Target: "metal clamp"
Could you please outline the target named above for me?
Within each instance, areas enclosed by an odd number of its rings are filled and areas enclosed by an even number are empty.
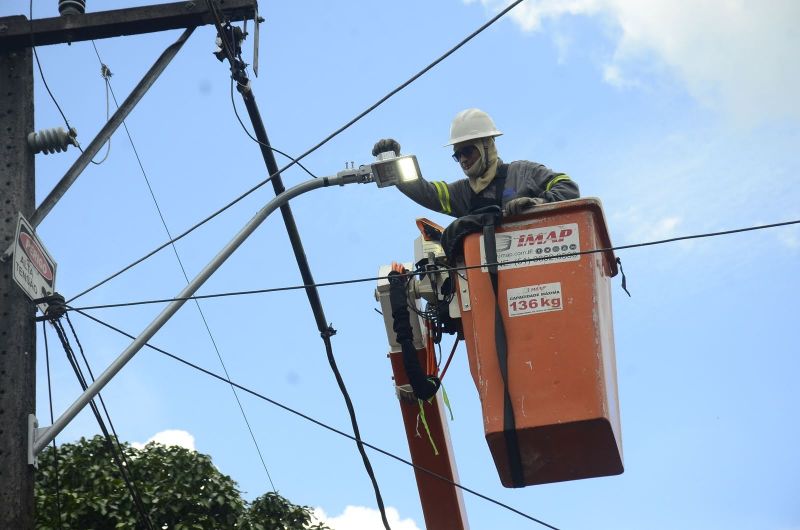
[[[38,455],[34,450],[35,442],[39,439],[48,431],[49,427],[39,428],[38,420],[34,414],[29,414],[28,419],[27,456],[28,464],[33,466],[38,469],[39,460],[38,459]]]

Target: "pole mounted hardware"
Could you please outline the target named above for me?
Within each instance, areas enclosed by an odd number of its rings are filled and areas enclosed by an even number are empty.
[[[86,4],[85,0],[59,0],[58,6],[59,12],[62,16],[81,15],[85,13]]]
[[[65,16],[30,20],[23,15],[0,18],[0,52],[16,49],[48,45],[133,35],[208,25],[215,22],[210,10],[205,2],[198,0],[87,13],[81,15]],[[226,20],[235,21],[253,19],[256,15],[256,6],[254,0],[225,0],[219,10]]]
[[[27,141],[28,145],[34,154],[43,153],[46,155],[58,152],[66,152],[69,145],[79,147],[77,140],[77,132],[75,128],[71,128],[69,132],[60,127],[55,127],[29,133],[27,137]]]

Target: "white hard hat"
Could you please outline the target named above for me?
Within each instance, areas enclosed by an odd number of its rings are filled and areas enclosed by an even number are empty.
[[[494,137],[502,135],[488,114],[476,108],[469,108],[458,113],[452,122],[450,130],[450,140],[445,146],[453,145],[478,138]]]

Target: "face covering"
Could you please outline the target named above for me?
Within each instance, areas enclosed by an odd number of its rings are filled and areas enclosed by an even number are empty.
[[[469,185],[475,193],[479,193],[485,189],[492,181],[495,177],[498,164],[498,159],[495,142],[493,138],[484,138],[476,140],[473,144],[478,150],[480,154],[480,158],[470,167],[464,171],[469,180]]]

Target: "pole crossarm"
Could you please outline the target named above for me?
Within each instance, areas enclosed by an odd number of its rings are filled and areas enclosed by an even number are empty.
[[[0,51],[30,47],[33,42],[37,46],[74,42],[148,33],[214,24],[215,20],[204,1],[185,1],[172,3],[73,15],[31,20],[23,15],[0,18]],[[255,18],[257,10],[257,0],[225,0],[220,3],[221,12],[229,21],[238,21]]]

